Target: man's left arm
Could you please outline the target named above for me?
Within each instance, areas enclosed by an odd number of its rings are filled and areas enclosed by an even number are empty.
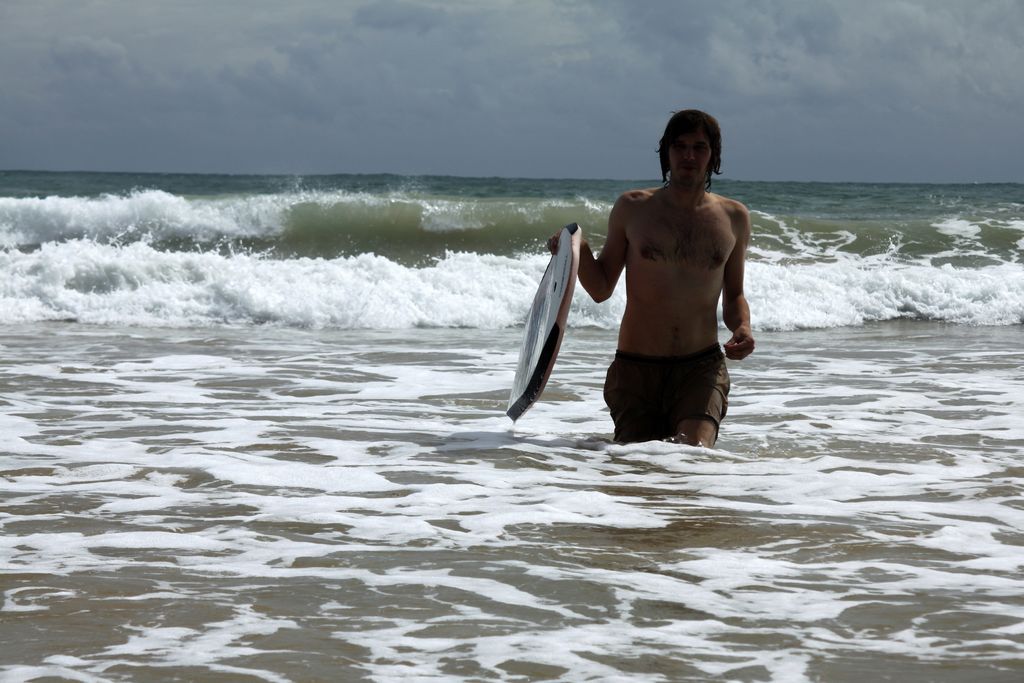
[[[723,319],[726,325],[733,333],[731,339],[722,346],[728,359],[739,360],[744,358],[754,351],[755,344],[750,325],[750,312],[744,293],[744,272],[746,252],[751,233],[751,224],[748,209],[738,202],[728,212],[733,226],[736,242],[731,254],[725,265],[722,297]]]

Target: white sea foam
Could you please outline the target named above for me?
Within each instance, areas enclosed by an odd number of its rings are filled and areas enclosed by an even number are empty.
[[[84,240],[47,244],[33,252],[0,251],[0,265],[8,275],[0,286],[0,323],[70,320],[93,324],[168,326],[172,327],[267,323],[293,327],[360,329],[395,329],[421,327],[461,327],[492,329],[521,325],[548,258],[543,255],[513,257],[456,252],[421,267],[403,265],[385,257],[370,254],[332,259],[271,259],[255,255],[160,251],[140,242],[119,246]],[[840,327],[901,318],[924,319],[978,325],[1012,325],[1024,321],[1024,271],[1015,263],[976,268],[893,263],[883,258],[847,258],[830,263],[783,263],[754,260],[748,264],[746,289],[757,329],[770,330]],[[624,284],[610,302],[598,306],[579,287],[569,324],[610,329],[618,324],[624,305]]]
[[[172,326],[271,323],[302,327],[377,328],[383,329],[425,326],[494,328],[518,324],[525,313],[523,295],[534,287],[546,259],[521,261],[504,257],[452,254],[431,266],[415,269],[372,254],[332,260],[314,259],[273,260],[247,255],[225,257],[214,253],[162,252],[140,242],[118,247],[85,240],[46,245],[28,254],[14,251],[0,252],[0,265],[9,275],[0,289],[0,318],[5,322],[70,319],[86,323]],[[496,289],[488,284],[502,279],[507,285]]]
[[[981,226],[965,219],[959,218],[951,218],[938,223],[934,227],[942,234],[970,239],[977,238],[981,232]]]
[[[1024,271],[1012,264],[973,269],[945,266],[903,265],[874,261],[848,260],[832,264],[805,264],[781,267],[753,262],[748,264],[748,298],[755,313],[755,324],[765,329],[782,330],[858,325],[868,322],[903,318],[935,320],[978,325],[996,325],[1017,324],[1024,320]]]
[[[578,329],[568,336],[546,396],[512,430],[502,411],[515,364],[516,330],[407,330],[392,332],[277,330],[107,330],[63,325],[45,336],[17,326],[5,337],[5,405],[0,413],[6,507],[0,509],[0,569],[6,573],[2,610],[13,622],[47,625],[47,640],[6,653],[0,674],[9,679],[108,680],[116,669],[196,676],[236,675],[271,680],[328,678],[480,680],[516,677],[659,681],[670,675],[694,679],[831,680],[876,666],[912,678],[955,669],[990,679],[1015,668],[1024,654],[1019,463],[1024,396],[1013,330],[893,325],[763,336],[753,357],[730,366],[735,388],[717,451],[662,443],[612,445],[601,397],[602,373],[614,348],[613,332]],[[89,638],[74,630],[79,614],[90,614]],[[13,629],[6,643],[29,637]]]

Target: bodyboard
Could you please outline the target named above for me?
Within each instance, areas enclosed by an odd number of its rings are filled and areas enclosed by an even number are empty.
[[[558,250],[552,257],[541,280],[526,322],[516,373],[506,413],[515,422],[540,397],[554,366],[563,337],[577,275],[582,232],[575,222],[563,228],[559,240]]]

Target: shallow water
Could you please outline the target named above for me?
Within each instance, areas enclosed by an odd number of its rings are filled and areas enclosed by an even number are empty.
[[[756,355],[730,366],[734,384],[730,413],[715,451],[665,444],[613,445],[600,387],[615,343],[612,331],[572,329],[544,398],[513,427],[503,414],[521,330],[308,331],[267,328],[176,330],[40,324],[7,327],[0,370],[0,525],[0,678],[6,680],[164,681],[463,680],[1012,681],[1024,676],[1024,463],[1024,380],[1018,327],[971,327],[891,321],[862,327],[759,335]]]

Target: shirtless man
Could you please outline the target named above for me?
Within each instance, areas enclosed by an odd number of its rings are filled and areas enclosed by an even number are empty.
[[[724,358],[742,360],[754,350],[749,311],[743,288],[745,255],[751,232],[749,213],[742,203],[710,192],[712,173],[720,173],[721,137],[717,120],[701,111],[689,110],[676,113],[668,122],[659,147],[664,187],[627,192],[619,197],[610,214],[607,239],[597,258],[584,240],[578,274],[581,285],[597,303],[609,299],[622,272],[626,270],[626,305],[618,337],[618,350],[607,375],[604,394],[615,424],[615,441],[625,443],[659,439],[712,447],[727,409],[730,381]],[[717,304],[721,296],[724,323],[733,332],[723,351],[718,342]],[[549,241],[549,248],[557,248],[557,237]]]

